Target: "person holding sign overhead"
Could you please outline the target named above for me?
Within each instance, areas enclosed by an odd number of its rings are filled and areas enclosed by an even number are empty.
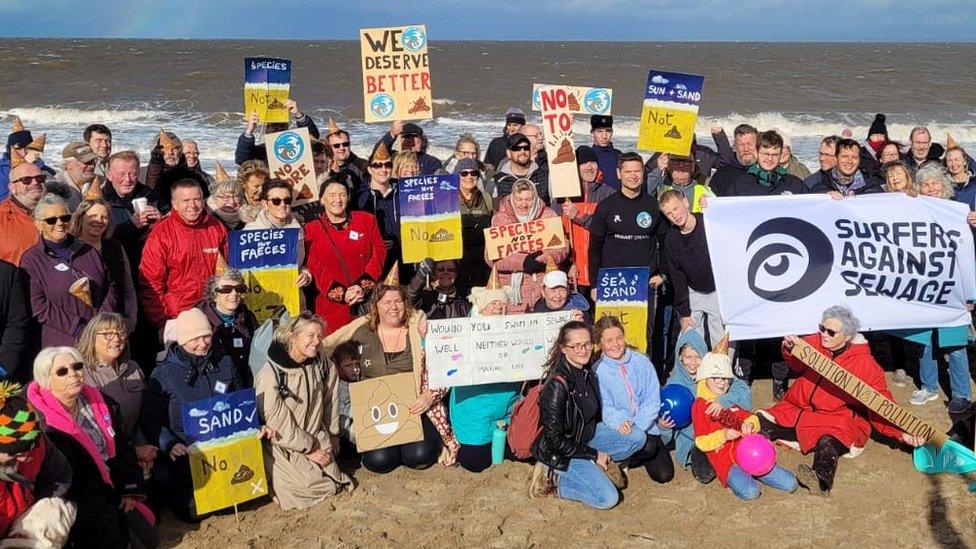
[[[387,252],[374,215],[361,211],[348,212],[349,190],[341,180],[329,178],[323,185],[320,201],[325,210],[322,216],[306,225],[305,242],[308,269],[316,283],[319,292],[315,299],[314,310],[326,322],[325,329],[327,334],[349,323],[354,318],[353,307],[360,311],[381,274]]]
[[[338,372],[328,359],[321,344],[325,328],[324,321],[310,312],[305,312],[282,324],[275,330],[275,338],[268,350],[268,360],[254,379],[259,411],[268,428],[276,432],[279,437],[264,442],[265,466],[275,500],[284,510],[308,508],[345,489],[353,489],[352,480],[340,470],[336,462],[339,453]]]
[[[416,153],[420,170],[419,175],[432,175],[443,169],[441,161],[426,152],[427,144],[423,130],[419,125],[409,122],[405,124],[400,121],[395,121],[388,132],[384,133],[374,149],[374,155],[380,144],[384,145],[388,151],[394,150],[394,141],[400,136],[400,144],[399,153],[411,151]]]
[[[508,313],[521,313],[529,311],[542,294],[542,285],[547,263],[551,260],[557,266],[568,258],[568,250],[565,245],[560,248],[523,253],[518,252],[512,253],[498,260],[493,264],[497,268],[503,285],[512,287],[513,293],[508,309]],[[528,179],[518,179],[511,187],[511,194],[502,199],[492,219],[492,227],[558,217],[554,211],[543,203],[536,191],[536,185]]]
[[[239,136],[235,152],[235,163],[239,166],[250,160],[259,160],[267,163],[267,152],[263,142],[258,144],[254,136],[254,132],[261,118],[256,110],[247,117],[245,131]],[[320,133],[314,121],[300,110],[297,102],[292,99],[284,101],[284,106],[288,109],[295,121],[296,126],[307,128],[312,139],[319,139]],[[285,123],[269,123],[265,126],[264,134],[276,133],[288,129],[289,125],[286,121]]]

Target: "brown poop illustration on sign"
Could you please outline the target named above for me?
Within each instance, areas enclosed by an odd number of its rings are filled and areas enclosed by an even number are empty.
[[[424,97],[419,97],[414,103],[412,107],[408,110],[408,114],[413,114],[419,112],[429,112],[431,109],[427,104]]]
[[[231,480],[231,485],[241,484],[250,480],[254,477],[254,471],[245,465],[242,464],[237,472],[233,476]]]
[[[552,159],[552,164],[557,164],[569,162],[575,162],[576,159],[572,144],[567,138],[564,138],[560,144],[556,158]]]
[[[673,139],[681,139],[682,136],[675,125],[673,125],[672,128],[665,133],[664,136],[665,137]]]
[[[568,107],[570,111],[576,112],[580,110],[580,105],[575,95],[568,94]]]

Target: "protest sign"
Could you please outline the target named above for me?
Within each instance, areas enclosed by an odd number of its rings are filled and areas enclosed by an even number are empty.
[[[611,88],[594,87],[564,86],[534,83],[532,93],[532,110],[537,111],[542,111],[541,90],[545,88],[560,87],[567,91],[569,111],[574,114],[605,115],[612,114],[612,92]]]
[[[573,97],[565,87],[544,87],[539,90],[543,122],[544,142],[549,168],[549,177],[550,195],[552,199],[580,196],[581,190],[573,138],[573,116],[570,109],[569,98]]]
[[[847,305],[860,320],[863,331],[964,326],[971,324],[965,300],[976,294],[976,280],[972,233],[966,222],[967,206],[953,201],[885,193],[834,201],[822,195],[727,198],[710,198],[705,215],[705,227],[722,317],[735,341],[815,332],[823,310],[832,305]]]
[[[352,427],[355,433],[357,451],[362,452],[424,440],[420,415],[411,414],[407,408],[417,400],[416,382],[413,372],[399,374],[387,375],[349,384],[349,393],[351,405]]]
[[[488,258],[493,261],[515,253],[531,253],[544,250],[561,248],[567,245],[560,217],[552,217],[505,225],[495,226],[484,229]]]
[[[459,198],[459,175],[454,175],[436,175],[399,179],[398,186],[400,213],[400,225],[403,261],[407,263],[417,263],[428,257],[435,260],[458,259],[463,255]]]
[[[562,325],[573,319],[574,310],[554,312],[439,320],[429,320],[425,348],[427,355],[428,379],[430,388],[440,388],[539,379],[543,373],[542,367]]]
[[[628,344],[642,351],[646,351],[647,335],[649,283],[650,271],[648,267],[623,267],[621,268],[601,268],[598,273],[597,286],[596,319],[606,316],[617,316],[625,327],[625,337]]]
[[[366,123],[432,118],[432,98],[426,28],[424,24],[408,26],[362,29],[360,33],[365,119]]]
[[[243,299],[259,322],[275,316],[284,307],[292,316],[300,312],[299,289],[296,284],[298,274],[297,255],[299,228],[273,228],[230,232],[229,241],[229,266],[242,271],[247,289]]]
[[[292,184],[295,207],[306,203],[318,201],[319,195],[319,190],[314,168],[310,137],[307,129],[302,127],[265,135],[265,145],[270,173],[272,178],[282,179]]]
[[[697,75],[650,70],[648,74],[637,143],[637,149],[685,156],[690,155],[691,144],[697,119],[704,77]]]
[[[268,494],[261,444],[258,438],[259,428],[255,391],[251,388],[184,404],[182,411],[183,424],[189,444],[189,461],[197,513],[204,514],[232,506]]]
[[[244,112],[246,119],[254,112],[258,112],[260,123],[285,123],[289,121],[289,112],[284,104],[289,98],[289,94],[292,64],[290,60],[266,58],[244,58]]]

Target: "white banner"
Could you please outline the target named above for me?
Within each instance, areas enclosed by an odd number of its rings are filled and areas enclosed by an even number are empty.
[[[429,320],[425,342],[429,387],[440,388],[539,379],[543,373],[543,365],[562,325],[571,320],[574,312],[570,311],[437,320]]]
[[[833,305],[845,305],[860,319],[863,331],[969,325],[970,319],[964,303],[976,295],[973,235],[966,222],[967,206],[953,201],[891,193],[834,200],[825,195],[709,198],[705,226],[721,311],[733,340],[815,333],[823,311]]]

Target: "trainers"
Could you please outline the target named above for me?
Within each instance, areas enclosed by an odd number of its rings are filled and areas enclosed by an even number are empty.
[[[530,499],[544,498],[554,494],[556,490],[555,484],[551,481],[549,467],[542,463],[537,462],[533,470],[530,482],[529,491],[529,495]]]
[[[787,384],[784,382],[778,382],[774,380],[772,385],[773,399],[778,402],[783,399],[787,391]]]
[[[892,381],[893,384],[899,387],[904,387],[907,383],[907,375],[904,369],[896,369],[893,376]]]
[[[611,481],[618,489],[622,490],[626,488],[627,484],[627,479],[622,470],[617,462],[610,460],[606,471],[605,472]]]
[[[795,475],[799,486],[808,490],[811,494],[825,497],[829,496],[830,490],[825,488],[815,471],[809,466],[805,464],[799,464]]]
[[[939,397],[937,392],[928,390],[924,387],[913,392],[909,400],[910,403],[914,405],[923,405],[928,402],[938,400]]]
[[[968,400],[963,398],[952,398],[949,403],[947,409],[948,413],[955,415],[961,415],[966,413],[969,409],[972,403]]]

